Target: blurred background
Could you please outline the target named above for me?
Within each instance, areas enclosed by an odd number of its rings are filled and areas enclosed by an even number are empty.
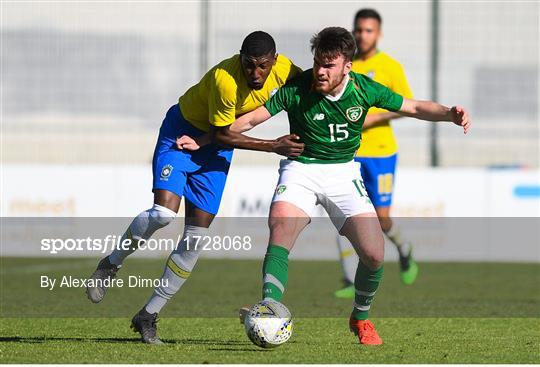
[[[465,137],[461,130],[447,124],[437,125],[404,118],[393,123],[400,149],[395,198],[397,216],[540,216],[539,191],[539,1],[425,1],[308,2],[304,1],[116,1],[76,2],[22,1],[2,2],[1,51],[2,94],[1,98],[2,216],[133,216],[151,204],[151,159],[158,130],[167,109],[209,69],[221,60],[237,53],[244,37],[253,30],[264,30],[275,36],[278,50],[304,69],[312,65],[308,39],[325,26],[341,26],[351,29],[354,13],[362,7],[373,7],[382,14],[384,36],[379,47],[402,63],[416,99],[435,99],[446,105],[461,104],[469,109],[474,123],[472,132]],[[265,216],[277,176],[278,155],[237,151],[221,210],[223,216]],[[289,132],[286,117],[282,114],[251,132],[254,136],[272,138]]]

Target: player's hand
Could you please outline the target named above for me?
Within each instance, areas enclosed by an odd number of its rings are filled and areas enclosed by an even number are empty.
[[[462,126],[465,134],[467,133],[470,128],[471,124],[468,113],[463,107],[459,106],[453,106],[451,109],[451,114],[452,122],[458,126]]]
[[[185,135],[184,136],[178,137],[177,136],[176,142],[177,148],[180,150],[185,150],[194,151],[199,149],[200,147],[196,140],[189,136]]]
[[[291,158],[297,157],[301,155],[304,149],[304,144],[299,142],[300,137],[295,134],[288,134],[290,135],[285,135],[277,139],[276,140],[273,147],[273,151],[278,154]]]

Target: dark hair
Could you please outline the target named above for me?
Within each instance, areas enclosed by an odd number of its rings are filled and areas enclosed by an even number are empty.
[[[271,35],[265,32],[261,31],[256,31],[249,34],[243,41],[241,48],[240,53],[247,56],[256,57],[262,56],[271,53],[274,55],[276,51],[276,47],[275,42]]]
[[[313,54],[321,58],[332,60],[342,54],[347,61],[352,61],[356,48],[356,43],[351,33],[347,30],[341,27],[326,27],[311,38],[311,50]]]
[[[379,13],[375,10],[370,8],[363,8],[365,9],[360,9],[356,14],[354,18],[353,30],[354,29],[356,28],[356,24],[359,19],[376,19],[380,25],[381,23],[382,25],[382,18]]]

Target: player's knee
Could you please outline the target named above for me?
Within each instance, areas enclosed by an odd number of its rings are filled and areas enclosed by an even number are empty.
[[[269,225],[271,237],[290,237],[294,235],[296,231],[296,227],[295,218],[279,217],[273,217],[275,218],[270,217],[269,221]]]
[[[137,240],[144,239],[149,239],[155,231],[170,223],[175,217],[176,213],[169,209],[154,203],[153,207],[141,213],[134,219],[129,228],[130,233],[132,238]]]
[[[374,270],[378,269],[383,265],[384,261],[384,251],[382,250],[374,250],[370,251],[366,251],[362,259],[366,266],[372,270]]]
[[[384,261],[384,257],[382,256],[372,255],[374,256],[367,256],[367,262],[366,266],[372,270],[376,270],[380,268],[383,265]]]
[[[163,206],[154,203],[153,207],[148,210],[148,216],[150,224],[160,228],[165,226],[172,222],[176,216],[175,212]]]
[[[372,259],[372,265],[373,269],[377,269],[381,267],[383,265],[384,261],[384,254],[381,253],[381,254],[373,256]]]

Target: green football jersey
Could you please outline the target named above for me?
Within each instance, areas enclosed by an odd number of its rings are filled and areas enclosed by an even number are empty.
[[[312,87],[313,79],[312,68],[286,83],[271,99],[266,102],[265,106],[272,116],[283,110],[287,111],[291,134],[297,134],[305,145],[303,153],[296,160],[305,163],[341,163],[351,161],[359,147],[361,140],[361,131],[368,109],[373,106],[383,108],[392,111],[399,111],[403,102],[403,97],[366,76],[352,72],[349,73],[349,80],[341,97],[336,101],[332,101],[330,97],[317,92]]]

